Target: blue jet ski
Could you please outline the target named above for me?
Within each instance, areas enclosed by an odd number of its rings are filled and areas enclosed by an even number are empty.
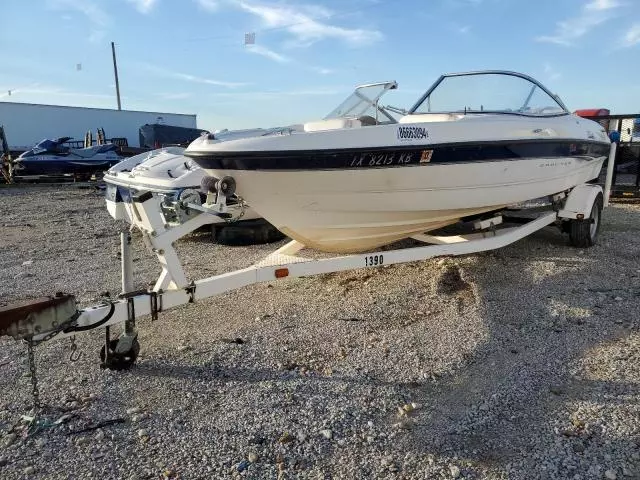
[[[72,137],[62,137],[56,140],[46,139],[39,142],[36,146],[20,155],[13,163],[13,175],[20,176],[56,175],[67,174],[91,174],[103,172],[124,159],[117,152],[117,146],[111,143],[76,149],[64,144]]]

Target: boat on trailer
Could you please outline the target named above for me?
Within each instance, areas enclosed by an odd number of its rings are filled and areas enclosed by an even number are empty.
[[[191,159],[184,156],[185,147],[178,145],[171,145],[145,152],[125,159],[111,167],[103,176],[106,187],[105,201],[110,216],[116,220],[124,220],[131,224],[131,197],[136,194],[147,191],[162,197],[161,207],[169,220],[173,223],[182,223],[198,211],[175,210],[174,206],[176,202],[185,202],[201,204],[206,200],[207,190],[201,185],[206,173]],[[260,128],[237,130],[222,130],[214,132],[217,139],[226,140],[266,135],[283,129],[279,128]],[[247,205],[242,216],[242,221],[255,220],[261,218]],[[221,217],[210,216],[212,223],[226,223]],[[214,184],[216,180],[208,180]],[[238,198],[232,199],[237,202]]]
[[[444,256],[465,255],[504,247],[548,226],[556,226],[569,235],[570,243],[580,248],[594,246],[600,228],[603,203],[602,187],[587,182],[601,164],[605,146],[595,126],[572,119],[557,99],[560,110],[541,124],[528,110],[513,114],[526,120],[503,135],[526,137],[520,145],[513,139],[492,142],[490,151],[482,144],[474,146],[425,143],[432,131],[445,136],[444,125],[432,130],[428,122],[388,124],[370,128],[395,128],[395,137],[411,136],[409,148],[426,149],[425,162],[348,169],[356,172],[383,171],[413,172],[435,191],[418,188],[409,175],[403,175],[409,187],[404,191],[391,181],[366,195],[360,181],[371,188],[373,177],[353,175],[354,206],[362,208],[362,195],[372,199],[386,198],[393,208],[382,204],[371,205],[368,211],[379,207],[383,220],[396,213],[396,232],[391,235],[372,223],[370,215],[364,215],[360,225],[373,235],[352,235],[349,242],[334,242],[338,236],[332,234],[309,243],[294,239],[250,267],[198,280],[188,279],[173,244],[177,240],[210,221],[209,216],[236,216],[242,208],[231,200],[235,191],[233,178],[220,178],[208,194],[205,204],[179,202],[176,207],[200,212],[181,224],[170,224],[164,216],[157,196],[145,191],[132,196],[132,226],[140,231],[149,250],[158,257],[162,272],[153,286],[145,290],[134,290],[130,232],[121,233],[122,294],[92,306],[79,309],[73,294],[57,294],[0,308],[0,334],[27,341],[31,369],[35,372],[33,350],[38,343],[75,336],[79,333],[105,327],[105,340],[100,352],[101,367],[113,369],[127,369],[135,363],[139,350],[136,322],[142,315],[157,319],[160,312],[257,283],[364,268],[374,268]],[[361,248],[363,244],[384,244],[397,237],[414,239],[412,244],[319,259],[305,254],[305,249],[334,245],[341,249]],[[472,129],[467,136],[487,135],[501,120],[501,113],[465,113],[460,114],[480,118],[489,117],[485,126],[478,120],[467,120],[481,132]],[[444,218],[449,223],[473,212],[481,214],[466,218],[467,232],[445,235],[430,230]],[[360,118],[339,117],[335,123],[383,121],[388,118],[378,106],[376,96],[369,96],[370,104],[379,110],[370,118],[351,108]],[[398,213],[400,205],[410,212],[421,212],[420,229],[404,228],[411,222]],[[464,165],[476,172],[475,165],[486,164],[491,174],[479,175],[473,188],[470,176],[459,169]],[[465,155],[466,162],[432,162],[437,152]],[[529,130],[534,126],[547,129],[548,140],[539,142],[541,151],[533,147],[531,136],[543,134]],[[346,207],[336,217],[337,230],[353,231],[355,223],[345,223]],[[324,192],[331,189],[330,183],[313,190],[321,205],[330,205]],[[543,206],[530,210],[515,200],[544,198]],[[512,169],[527,162],[522,168],[534,177],[518,183]],[[288,198],[298,187],[276,183],[271,186]],[[433,167],[450,168],[456,182],[434,169],[433,177],[423,174]],[[226,166],[250,165],[232,156],[228,162],[218,155],[215,160]],[[470,184],[468,188],[459,188],[454,192],[434,184],[436,178],[444,185]],[[110,327],[124,322],[123,334],[112,339]],[[270,163],[290,165],[287,155],[275,158],[269,155]],[[332,157],[309,155],[309,165],[315,165],[321,159],[328,163]],[[413,205],[410,200],[437,200],[434,204]],[[322,170],[310,167],[300,172],[305,176]],[[346,168],[339,166],[331,169],[338,178]],[[315,224],[327,219],[327,211],[321,211]],[[390,193],[402,196],[408,193],[408,199],[395,201]],[[532,98],[539,85],[534,83],[527,96]],[[555,122],[560,118],[574,122],[575,126]],[[353,126],[353,131],[364,132],[370,127]],[[481,202],[479,192],[485,192],[489,199]],[[257,211],[271,212],[254,202]],[[238,182],[238,189],[254,183]],[[235,148],[247,149],[245,143],[237,143]],[[499,192],[492,192],[489,185],[495,185]],[[410,115],[428,115],[414,110]],[[405,126],[418,130],[397,130]],[[438,124],[463,120],[431,122]],[[34,392],[38,386],[33,375]],[[390,151],[398,152],[395,143]],[[515,194],[518,187],[525,193]],[[448,215],[433,212],[450,211]],[[307,133],[297,136],[305,140]],[[428,100],[431,89],[423,99]]]
[[[201,184],[206,173],[190,159],[183,155],[185,147],[171,146],[157,149],[128,158],[110,168],[103,177],[106,186],[105,199],[107,210],[112,218],[132,223],[132,214],[131,199],[133,195],[148,191],[161,199],[160,206],[169,223],[182,223],[195,214],[201,213],[195,210],[174,209],[176,202],[186,202],[200,205],[206,201],[206,193]],[[242,216],[242,220],[254,220],[260,217],[247,206]],[[212,223],[226,223],[222,217],[209,216]]]
[[[362,252],[457,222],[462,218],[499,210],[513,204],[565,191],[597,177],[611,145],[603,127],[595,122],[572,115],[560,100],[532,77],[502,70],[442,75],[398,121],[379,102],[383,94],[398,87],[393,81],[359,87],[351,97],[322,120],[304,124],[305,131],[220,142],[214,135],[202,136],[191,143],[185,153],[212,176],[219,178],[227,177],[237,193],[263,217],[288,236],[318,250],[339,253]]]

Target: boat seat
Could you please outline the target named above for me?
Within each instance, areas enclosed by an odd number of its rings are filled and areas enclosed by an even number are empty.
[[[400,118],[399,123],[416,123],[439,122],[456,121],[465,116],[461,114],[437,113],[422,113],[420,114],[409,114],[404,116]]]
[[[304,131],[307,132],[323,131],[332,130],[361,127],[362,123],[359,119],[351,118],[332,118],[330,119],[322,120],[314,122],[308,122],[304,124]]]
[[[116,149],[115,145],[111,144],[106,144],[104,145],[97,145],[90,147],[82,149],[73,149],[71,150],[74,154],[84,158],[89,158],[95,156],[96,154],[108,152]]]
[[[364,115],[358,118],[362,126],[373,126],[378,125],[378,121],[373,117],[368,115]]]

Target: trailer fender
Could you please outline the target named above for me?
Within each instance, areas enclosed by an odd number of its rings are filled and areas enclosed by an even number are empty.
[[[602,193],[602,189],[599,185],[589,184],[583,184],[577,186],[571,190],[563,207],[558,213],[558,217],[564,219],[578,219],[580,214],[582,218],[587,218],[590,216],[592,208],[597,196]]]

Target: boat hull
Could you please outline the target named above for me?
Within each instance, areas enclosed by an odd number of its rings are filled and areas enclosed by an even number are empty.
[[[462,163],[425,164],[386,168],[327,170],[228,170],[207,169],[207,173],[219,178],[225,175],[232,176],[237,182],[237,192],[262,216],[288,236],[308,246],[322,251],[344,253],[367,251],[411,236],[457,222],[460,218],[494,210],[535,198],[564,191],[597,177],[605,159],[601,157],[544,157]]]
[[[482,114],[449,116],[407,115],[397,124],[358,127],[219,142],[202,136],[184,152],[210,175],[219,178],[230,176],[236,180],[236,191],[262,216],[288,236],[318,250],[342,253],[366,251],[455,222],[462,218],[567,190],[597,177],[610,147],[608,137],[599,124],[573,116],[533,117],[517,115]]]

